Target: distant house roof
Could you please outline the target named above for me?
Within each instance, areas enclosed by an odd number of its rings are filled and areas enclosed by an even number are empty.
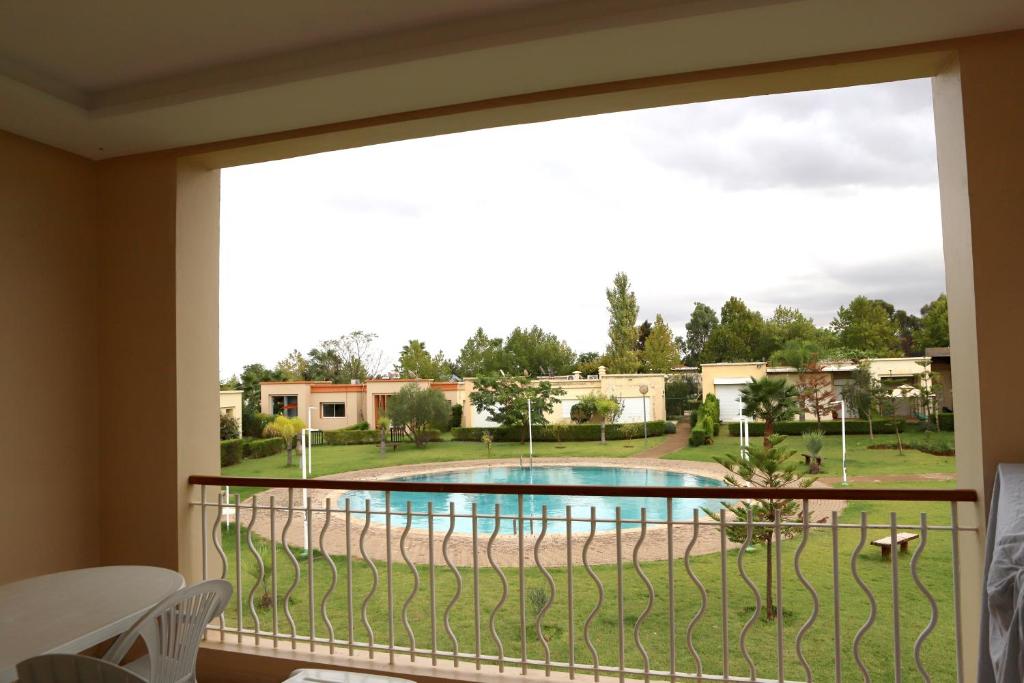
[[[925,349],[925,356],[932,358],[951,358],[950,347],[929,347]]]

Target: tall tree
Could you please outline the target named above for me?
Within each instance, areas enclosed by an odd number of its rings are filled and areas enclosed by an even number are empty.
[[[744,415],[765,421],[763,441],[765,449],[772,447],[771,438],[774,434],[775,423],[793,418],[798,410],[798,390],[782,378],[767,377],[756,379],[742,387],[740,392]]]
[[[521,427],[521,442],[526,440],[528,424],[541,425],[547,424],[546,414],[552,411],[560,396],[565,395],[565,389],[554,387],[548,381],[532,381],[526,376],[508,376],[506,377],[482,377],[477,379],[476,387],[468,397],[478,411],[488,411],[492,420],[505,427]]]
[[[871,372],[869,363],[863,360],[850,375],[850,381],[842,387],[842,395],[844,400],[860,419],[868,420],[869,439],[874,439],[873,428],[873,418],[878,409],[885,392],[881,385]]]
[[[431,355],[422,341],[413,339],[402,348],[395,370],[404,378],[437,379],[447,380],[452,373],[451,363],[445,358],[442,352]]]
[[[685,355],[684,362],[688,365],[698,365],[701,361],[704,348],[712,332],[719,325],[719,320],[715,311],[709,306],[701,302],[697,302],[691,315],[690,320],[685,326],[686,331],[685,342]]]
[[[509,369],[502,338],[487,336],[482,328],[478,327],[475,333],[467,340],[455,362],[455,372],[459,375],[465,377],[477,377],[497,374],[501,371],[509,372]]]
[[[825,372],[823,363],[816,358],[812,358],[803,368],[798,377],[797,388],[799,395],[799,400],[803,408],[815,416],[816,422],[820,425],[822,415],[829,412],[836,399],[830,374]]]
[[[805,367],[814,360],[824,358],[827,353],[824,347],[818,341],[803,339],[790,339],[783,346],[772,353],[769,359],[769,365],[791,367],[799,369]]]
[[[705,345],[701,357],[702,362],[734,362],[760,360],[766,360],[772,351],[770,338],[766,324],[761,314],[748,308],[742,300],[732,296],[723,306],[721,312],[721,323],[714,328]]]
[[[916,339],[921,326],[921,319],[914,315],[908,313],[904,310],[895,310],[891,317],[897,329],[898,343],[903,356],[917,355],[923,350],[917,348]]]
[[[770,621],[777,617],[774,601],[773,559],[774,524],[777,520],[782,524],[780,532],[785,539],[796,534],[798,527],[784,524],[800,520],[800,505],[795,499],[774,499],[723,505],[724,510],[704,509],[717,522],[726,512],[734,517],[736,523],[728,525],[726,533],[731,541],[741,543],[745,541],[749,523],[752,542],[765,547],[766,553],[765,595],[766,599],[764,618]],[[802,476],[793,457],[796,451],[780,447],[785,437],[777,436],[766,440],[762,448],[752,444],[744,457],[731,453],[714,459],[730,472],[723,478],[727,484],[734,487],[749,486],[763,488],[808,488],[816,480]],[[781,552],[781,548],[775,548],[774,552]]]
[[[807,317],[797,309],[783,306],[777,306],[772,316],[767,322],[767,330],[773,346],[780,348],[790,341],[795,340],[816,342],[822,344],[823,331],[815,326],[812,319]]]
[[[283,380],[288,380],[290,381],[308,379],[308,361],[298,349],[291,352],[283,359],[276,364],[274,369],[276,374]]]
[[[922,352],[929,347],[949,347],[948,301],[946,294],[943,293],[934,301],[921,308],[922,315],[920,329],[915,339],[918,350]]]
[[[637,343],[636,350],[640,352],[644,350],[646,341],[652,330],[652,325],[649,320],[645,319],[637,328]]]
[[[244,365],[240,378],[241,386],[243,393],[243,414],[256,414],[261,412],[260,402],[261,398],[260,383],[282,379],[276,372],[267,368],[261,364]]]
[[[658,314],[647,337],[644,347],[641,352],[642,365],[645,372],[658,373],[666,373],[679,364],[680,360],[678,350],[674,343],[672,330],[664,321],[662,315]]]
[[[505,340],[504,347],[508,365],[505,370],[512,374],[549,375],[566,374],[572,371],[576,359],[575,354],[565,341],[535,325],[528,329],[516,327]]]
[[[599,368],[603,363],[603,358],[601,354],[596,352],[583,352],[577,358],[576,369],[585,377],[589,375],[597,375],[599,372]]]
[[[895,312],[892,306],[883,301],[869,299],[864,296],[857,296],[846,306],[841,306],[831,324],[840,345],[848,349],[859,349],[873,356],[886,356],[895,354],[900,350],[897,326],[890,316]]]
[[[609,316],[609,343],[606,355],[606,365],[611,373],[631,373],[639,370],[639,360],[637,350],[637,328],[638,304],[627,275],[621,272],[616,274],[612,287],[606,290]]]
[[[357,330],[340,337],[323,341],[309,353],[309,368],[308,373],[311,379],[332,381],[338,383],[348,383],[353,380],[364,381],[368,378],[380,376],[384,368],[382,354],[376,347],[377,334]]]

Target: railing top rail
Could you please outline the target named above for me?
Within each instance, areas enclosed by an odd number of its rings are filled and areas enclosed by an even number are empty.
[[[189,483],[195,485],[236,486],[271,488],[334,490],[368,490],[402,492],[477,493],[516,495],[523,494],[572,496],[743,499],[776,499],[928,502],[977,502],[977,492],[970,489],[910,489],[888,488],[866,489],[846,488],[658,487],[624,487],[585,485],[538,485],[426,482],[373,481],[242,477],[210,475],[190,475]]]

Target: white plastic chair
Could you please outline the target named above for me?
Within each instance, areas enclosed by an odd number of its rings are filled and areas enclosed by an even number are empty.
[[[136,640],[141,637],[146,645],[148,654],[123,666],[139,675],[148,683],[185,683],[195,680],[195,665],[199,644],[209,622],[222,613],[232,595],[232,585],[228,582],[220,579],[202,582],[185,588],[169,596],[155,606],[128,631],[122,634],[102,658],[108,662],[120,664]]]
[[[130,670],[107,661],[77,654],[48,654],[34,657],[17,664],[17,672],[19,683],[145,683],[145,679]]]

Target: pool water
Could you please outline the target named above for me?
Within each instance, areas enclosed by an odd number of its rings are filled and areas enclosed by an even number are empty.
[[[530,467],[502,466],[409,476],[389,480],[397,482],[539,484],[560,485],[699,487],[712,489],[725,485],[716,479],[684,473],[638,468],[582,466],[544,466]],[[478,534],[491,534],[495,525],[495,506],[500,504],[502,518],[499,533],[513,534],[518,508],[517,495],[506,495],[452,493],[392,492],[391,500],[392,522],[393,527],[405,528],[407,505],[411,503],[413,528],[424,530],[429,526],[426,516],[429,502],[433,504],[435,533],[446,533],[450,527],[449,508],[454,503],[456,532],[472,533],[471,511],[473,502],[477,504]],[[537,517],[524,523],[529,533],[539,533],[542,508],[547,505],[548,516],[564,518],[566,505],[572,505],[573,533],[590,531],[591,507],[596,513],[598,531],[613,530],[616,507],[621,508],[624,529],[638,527],[641,509],[646,508],[648,521],[664,521],[668,506],[663,498],[538,495],[524,495],[524,518]],[[384,523],[384,515],[380,514],[385,508],[385,493],[381,491],[350,491],[337,502],[342,509],[348,498],[353,515],[363,515],[367,498],[370,502],[373,523]],[[713,497],[703,499],[674,499],[673,520],[691,520],[694,510],[719,509],[721,502]],[[565,521],[548,521],[548,533],[565,533]]]

